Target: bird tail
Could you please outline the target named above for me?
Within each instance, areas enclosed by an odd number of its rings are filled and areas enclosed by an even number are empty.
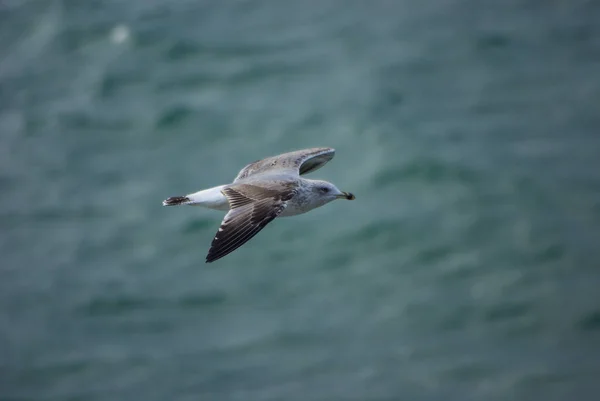
[[[173,196],[175,197],[170,197],[163,201],[163,206],[168,206],[185,205],[190,203],[191,199],[186,196]]]

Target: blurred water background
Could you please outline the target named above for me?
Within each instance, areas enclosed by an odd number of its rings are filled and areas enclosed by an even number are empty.
[[[0,13],[0,400],[91,400],[303,400],[596,400],[600,389],[600,3],[596,1],[472,0],[320,0],[170,1],[148,0],[1,0]],[[204,265],[204,257],[224,213],[196,208],[162,208],[162,199],[229,182],[246,163],[277,153],[314,146],[336,147],[336,159],[308,178],[324,178],[357,195],[356,202],[336,202],[306,215],[275,221],[245,246],[215,264]]]

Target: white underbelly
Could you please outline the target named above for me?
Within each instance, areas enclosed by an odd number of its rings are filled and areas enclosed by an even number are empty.
[[[211,209],[225,211],[229,211],[230,207],[229,202],[221,191],[227,185],[223,185],[196,192],[192,194],[186,195],[190,200],[190,202],[186,204],[191,205],[202,206]],[[298,202],[293,200],[288,203],[286,207],[279,216],[284,217],[293,216],[305,213],[319,206],[305,202]]]
[[[289,203],[279,216],[282,217],[286,217],[293,216],[305,213],[312,209],[304,207],[301,207],[293,203]]]

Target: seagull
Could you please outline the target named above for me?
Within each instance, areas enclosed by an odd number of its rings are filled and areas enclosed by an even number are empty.
[[[163,201],[163,206],[190,205],[202,206],[210,209],[228,211],[223,220],[213,240],[206,258],[206,263],[211,263],[229,254],[251,239],[276,217],[284,217],[302,214],[338,199],[355,200],[353,193],[340,191],[335,185],[327,181],[306,179],[301,176],[321,168],[334,157],[335,148],[311,148],[286,153],[256,161],[245,166],[238,174],[232,183],[214,187],[183,196],[170,197]]]

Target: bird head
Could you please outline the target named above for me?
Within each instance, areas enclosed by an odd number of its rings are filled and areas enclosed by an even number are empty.
[[[313,180],[312,191],[316,193],[324,200],[324,204],[332,201],[338,199],[354,200],[355,196],[351,193],[342,191],[338,189],[335,185],[329,182],[325,181],[317,180]]]

